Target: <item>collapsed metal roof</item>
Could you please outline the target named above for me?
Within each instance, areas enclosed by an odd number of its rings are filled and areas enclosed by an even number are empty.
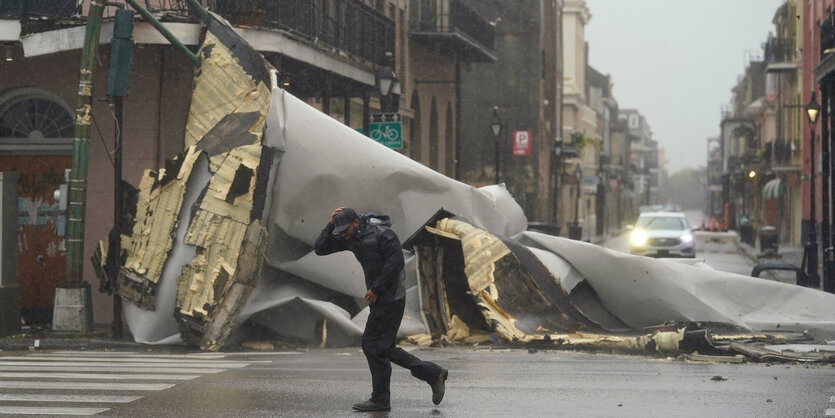
[[[365,293],[360,266],[348,252],[317,258],[311,247],[334,207],[345,206],[392,216],[394,229],[413,253],[407,257],[407,309],[399,336],[417,340],[484,342],[495,339],[548,346],[648,352],[692,352],[694,347],[726,345],[731,341],[827,340],[835,337],[835,296],[824,292],[712,270],[702,263],[694,265],[622,254],[593,245],[526,231],[526,220],[520,207],[501,185],[476,188],[457,182],[373,141],[278,88],[270,76],[271,66],[226,25],[213,19],[200,50],[201,68],[196,78],[183,152],[158,171],[147,171],[138,189],[132,227],[122,232],[122,261],[118,278],[102,276],[110,288],[117,281],[120,295],[126,300],[125,318],[136,341],[154,344],[182,342],[219,351],[245,321],[285,338],[308,344],[348,345],[358,343],[368,311],[361,296]]]

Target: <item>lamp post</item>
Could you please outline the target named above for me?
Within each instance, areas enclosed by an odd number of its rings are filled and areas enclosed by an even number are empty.
[[[554,198],[553,223],[559,231],[560,222],[559,222],[560,200],[561,164],[563,140],[560,136],[554,139],[554,151],[555,157],[553,182]]]
[[[492,121],[490,125],[490,130],[494,136],[495,154],[495,184],[499,184],[499,137],[502,131],[503,127],[501,120],[499,118],[499,110],[498,106],[493,106],[493,117]]]
[[[821,164],[821,184],[822,194],[821,205],[822,209],[821,230],[821,247],[823,259],[822,264],[823,267],[821,288],[826,292],[834,293],[833,283],[833,253],[830,217],[830,177],[831,171],[830,149],[831,145],[830,141],[831,135],[830,129],[831,123],[831,117],[829,113],[831,104],[831,83],[826,82],[822,86],[825,92],[821,98],[821,108],[825,110],[820,116],[822,125],[821,148],[822,163]]]
[[[576,163],[574,171],[574,175],[576,182],[576,192],[574,210],[574,218],[569,227],[569,239],[582,240],[582,228],[580,227],[578,218],[579,212],[579,203],[581,191],[582,173],[582,169],[579,162]]]
[[[815,288],[819,288],[818,263],[818,246],[816,238],[816,198],[815,175],[815,161],[816,157],[815,150],[815,133],[816,124],[820,110],[820,106],[816,100],[816,93],[812,90],[810,101],[806,106],[806,110],[810,128],[810,221],[809,226],[808,241],[805,246],[804,251],[803,262],[806,268],[807,281],[807,285]]]
[[[376,86],[380,95],[380,105],[382,113],[393,113],[398,111],[395,101],[393,104],[394,98],[393,93],[397,90],[395,86],[399,86],[399,81],[393,69],[393,54],[390,52],[385,52],[385,64],[379,68],[376,74],[375,80]]]

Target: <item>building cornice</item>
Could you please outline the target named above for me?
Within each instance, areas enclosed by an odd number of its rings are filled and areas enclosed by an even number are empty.
[[[575,14],[579,16],[580,20],[583,25],[587,24],[590,20],[592,16],[588,7],[585,0],[566,0],[563,9],[563,15]]]

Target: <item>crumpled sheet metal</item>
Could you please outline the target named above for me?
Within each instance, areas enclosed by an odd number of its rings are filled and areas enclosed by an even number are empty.
[[[568,261],[594,291],[605,309],[629,327],[634,329],[654,326],[668,321],[707,322],[729,324],[756,332],[806,332],[815,340],[829,340],[835,338],[835,295],[818,290],[730,273],[707,269],[663,259],[653,259],[621,253],[591,244],[530,232],[524,232],[513,238],[524,245],[549,251]]]
[[[552,312],[557,324],[581,323],[587,330],[593,324],[604,330],[634,330],[671,321],[709,321],[734,324],[755,331],[808,329],[817,337],[835,337],[835,305],[832,294],[670,262],[616,253],[588,244],[527,232],[524,214],[503,186],[475,188],[446,177],[367,138],[278,88],[268,89],[261,76],[253,75],[254,84],[211,82],[198,78],[193,105],[200,106],[206,100],[206,112],[193,110],[187,142],[201,154],[188,179],[175,229],[169,231],[174,237],[168,258],[157,282],[156,312],[144,311],[128,303],[126,310],[127,321],[137,341],[160,343],[179,341],[179,326],[210,311],[197,301],[214,302],[219,289],[207,290],[239,264],[232,261],[242,250],[196,248],[185,243],[193,205],[213,213],[218,206],[228,205],[223,213],[241,213],[227,218],[241,224],[249,210],[250,220],[261,219],[267,230],[263,270],[250,296],[238,296],[240,314],[225,317],[230,323],[239,324],[252,316],[277,333],[315,341],[330,328],[333,339],[356,340],[368,313],[361,298],[365,290],[360,267],[348,252],[318,258],[312,254],[312,244],[335,206],[343,206],[390,215],[401,240],[414,232],[441,207],[467,219],[471,225],[502,237],[507,247],[523,246],[550,272],[576,312],[566,310],[565,301],[546,291]],[[516,331],[529,335],[561,335],[552,325],[537,327],[503,304],[505,297],[496,284],[479,287],[487,306],[492,303],[508,319],[508,337],[520,339]],[[408,257],[407,308],[400,335],[427,332],[421,316],[415,259]],[[258,59],[244,48],[224,48],[220,45],[241,42],[222,30],[215,41],[211,24],[207,40],[216,44],[203,52],[205,58],[235,50],[238,61],[250,75],[262,72],[251,70]],[[235,149],[260,143],[257,167],[248,158],[240,158],[234,176],[224,165]],[[178,279],[201,296],[184,304],[176,301]],[[236,60],[217,57],[217,66],[225,71],[213,71],[210,64],[200,75],[223,74]],[[200,190],[215,187],[213,207],[202,207]],[[202,281],[181,277],[189,265],[203,273]],[[207,259],[205,267],[190,264],[199,255]],[[179,322],[170,315],[176,305],[182,308]],[[242,100],[244,104],[229,105],[226,95]],[[453,327],[453,336],[465,334],[462,327]],[[253,180],[242,165],[259,178]],[[267,190],[258,194],[259,183]],[[287,318],[287,311],[298,317]]]
[[[422,257],[422,262],[443,264],[445,274],[434,274],[431,267],[422,266],[421,281],[440,281],[442,285],[418,283],[420,289],[445,288],[443,294],[426,292],[421,302],[425,318],[445,318],[448,323],[439,328],[427,319],[427,328],[436,332],[434,339],[464,340],[470,328],[488,332],[507,341],[541,343],[564,348],[608,349],[625,352],[686,352],[694,344],[685,340],[685,329],[697,325],[703,332],[689,331],[690,339],[704,340],[703,345],[756,338],[781,339],[780,333],[792,332],[819,339],[831,339],[835,334],[835,296],[816,290],[716,271],[693,264],[646,258],[616,252],[594,245],[532,232],[524,232],[503,243],[499,237],[450,217],[438,220],[436,215],[418,232],[407,240],[406,245],[418,254],[445,254],[441,257]],[[575,322],[549,322],[555,318],[537,306],[543,294],[556,304],[564,301],[557,292],[544,291],[550,281],[559,284],[572,306],[559,305],[560,312]],[[540,270],[542,266],[522,262],[523,272],[508,267],[509,262],[525,260],[519,246],[524,246],[548,269],[549,280],[532,280],[525,273]],[[448,302],[456,298],[456,281],[467,280],[469,296],[476,300],[481,316],[477,318],[467,312],[466,304]],[[505,301],[512,288],[499,286],[504,282],[526,290],[512,304]],[[543,321],[535,330],[530,322],[522,328],[518,318],[527,317]],[[674,332],[662,330],[670,323],[691,324]],[[457,246],[464,255],[459,259],[446,256]],[[455,323],[465,317],[465,328]],[[447,301],[427,300],[444,297]],[[446,335],[439,339],[438,330]]]
[[[219,349],[224,341],[205,337],[217,317],[234,326],[263,311],[306,313],[300,317],[263,314],[258,318],[273,318],[268,324],[277,334],[291,335],[295,326],[308,320],[339,328],[338,332],[358,341],[366,316],[362,270],[348,252],[320,258],[312,254],[312,245],[334,207],[341,205],[391,215],[396,233],[406,237],[440,206],[447,206],[473,219],[476,224],[511,235],[527,228],[524,213],[502,185],[478,189],[446,177],[366,137],[268,83],[268,64],[225,24],[215,19],[208,23],[208,30],[199,54],[202,64],[196,79],[184,142],[192,157],[198,160],[193,171],[180,173],[178,200],[171,210],[151,216],[163,225],[156,233],[168,238],[167,245],[156,248],[162,259],[146,306],[127,305],[126,318],[135,340],[148,343],[171,343],[183,340],[210,349]],[[250,262],[266,261],[254,291],[234,284],[248,285],[257,281],[236,277],[241,268],[245,231],[260,218],[268,231],[265,257]],[[413,333],[422,329],[417,311],[414,272],[408,273],[409,303],[400,334]],[[351,322],[344,321],[345,306],[351,309]],[[228,328],[213,330],[225,339]],[[136,277],[137,282],[150,282],[144,277]],[[221,306],[223,315],[214,315]],[[234,294],[233,301],[223,299]]]

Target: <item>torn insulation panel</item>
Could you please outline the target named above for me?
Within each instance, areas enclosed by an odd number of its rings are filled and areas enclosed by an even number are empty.
[[[564,331],[572,332],[581,329],[598,330],[597,326],[586,318],[569,303],[567,293],[559,286],[558,282],[530,251],[519,245],[474,227],[465,221],[443,216],[452,214],[440,210],[421,230],[406,241],[405,248],[414,248],[418,263],[418,287],[421,292],[421,312],[433,338],[443,334],[453,338],[469,335],[469,327],[495,333],[507,341],[526,341],[543,330]]]
[[[181,209],[187,181],[199,153],[193,147],[189,147],[184,153],[176,157],[176,172],[164,169],[157,173],[147,169],[140,183],[136,208],[136,216],[132,233],[126,241],[126,259],[119,271],[118,282],[119,295],[145,309],[153,310],[157,284],[173,244],[175,226]]]
[[[219,349],[228,337],[260,274],[267,233],[260,218],[263,213],[265,194],[273,153],[269,151],[262,156],[262,140],[272,87],[268,75],[270,65],[235,34],[229,26],[212,19],[199,54],[202,64],[196,78],[185,136],[186,152],[157,173],[147,171],[140,185],[134,226],[126,250],[127,256],[119,274],[119,294],[142,310],[173,309],[173,318],[155,318],[166,323],[158,328],[171,329],[171,320],[175,320],[183,340],[189,344],[213,350]],[[147,335],[155,335],[154,326],[128,315],[128,323],[135,336],[142,340]],[[195,162],[202,156],[200,177],[208,180],[190,184],[197,190],[186,188]],[[176,285],[157,297],[157,287],[162,276],[176,276]]]

